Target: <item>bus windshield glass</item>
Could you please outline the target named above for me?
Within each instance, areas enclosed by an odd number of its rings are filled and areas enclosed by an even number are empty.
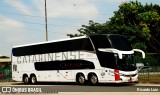
[[[96,50],[100,48],[112,48],[122,51],[131,51],[132,49],[131,45],[127,39],[123,36],[117,35],[95,35],[90,37],[93,43]]]
[[[135,65],[134,62],[134,55],[132,54],[123,54],[123,55],[122,59],[119,59],[118,56],[116,56],[117,62],[116,61],[117,65],[117,69],[125,71],[132,71],[136,69],[137,68],[133,65]]]

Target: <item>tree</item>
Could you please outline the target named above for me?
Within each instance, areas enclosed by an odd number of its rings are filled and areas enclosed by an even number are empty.
[[[136,1],[135,2],[131,1],[128,3],[124,3],[119,6],[119,10],[115,12],[114,11],[115,15],[111,18],[110,24],[109,22],[110,27],[110,31],[111,29],[115,31],[119,34],[122,34],[128,37],[132,42],[132,43],[136,44],[140,42],[146,45],[146,46],[150,46],[152,50],[156,51],[160,56],[160,44],[158,38],[159,37],[160,37],[159,31],[160,19],[160,10],[159,12],[160,6],[151,4],[142,5],[140,2]],[[119,27],[118,28],[118,29],[115,28]]]
[[[91,20],[89,22],[89,26],[85,25],[82,25],[82,28],[78,29],[78,30],[80,34],[67,34],[67,36],[74,37],[86,35],[87,36],[97,34],[102,34],[107,32],[105,31],[104,31],[106,27],[104,24],[96,23]]]
[[[86,25],[82,25],[82,28],[78,30],[81,33],[79,34],[69,34],[67,35],[71,37],[85,35],[104,34],[110,33],[115,34],[120,34],[125,36],[130,40],[133,45],[134,48],[139,48],[144,50],[145,51],[150,51],[155,52],[160,55],[160,38],[159,40],[160,34],[160,6],[156,4],[153,5],[152,3],[143,5],[140,2],[136,1],[129,1],[131,2],[127,2],[123,3],[120,5],[118,10],[114,12],[114,16],[110,18],[110,21],[106,21],[108,22],[102,24],[93,22],[92,20],[90,21],[88,26]]]

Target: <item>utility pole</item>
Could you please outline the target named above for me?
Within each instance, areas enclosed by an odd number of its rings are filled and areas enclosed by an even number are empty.
[[[46,0],[45,1],[45,21],[46,25],[45,23],[46,33],[46,41],[48,41],[48,35],[47,22],[47,11],[46,4]]]

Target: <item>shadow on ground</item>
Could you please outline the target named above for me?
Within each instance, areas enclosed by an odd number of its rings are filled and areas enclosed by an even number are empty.
[[[36,86],[40,85],[43,86],[41,85],[46,86],[46,85],[49,86],[56,85],[56,86],[60,85],[64,85],[77,86],[108,86],[113,87],[111,86],[116,87],[114,86],[118,87],[129,86],[133,86],[137,84],[138,83],[104,83],[106,84],[102,83],[104,84],[100,83],[96,85],[92,85],[88,84],[81,85],[76,83],[70,83],[56,82],[39,82],[35,84],[25,84],[21,82],[22,83],[19,83],[15,82],[17,83],[12,83],[12,85],[36,85]]]

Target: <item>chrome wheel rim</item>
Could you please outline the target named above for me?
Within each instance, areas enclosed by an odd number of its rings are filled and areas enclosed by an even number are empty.
[[[80,76],[79,79],[79,83],[82,84],[85,82],[85,78],[82,76]]]
[[[28,77],[25,77],[24,79],[24,83],[28,83],[28,79],[29,81]]]
[[[36,78],[37,77],[33,76],[31,81],[33,82],[31,83],[36,83]]]
[[[91,78],[91,82],[92,84],[96,84],[98,81],[98,79],[94,74]]]

